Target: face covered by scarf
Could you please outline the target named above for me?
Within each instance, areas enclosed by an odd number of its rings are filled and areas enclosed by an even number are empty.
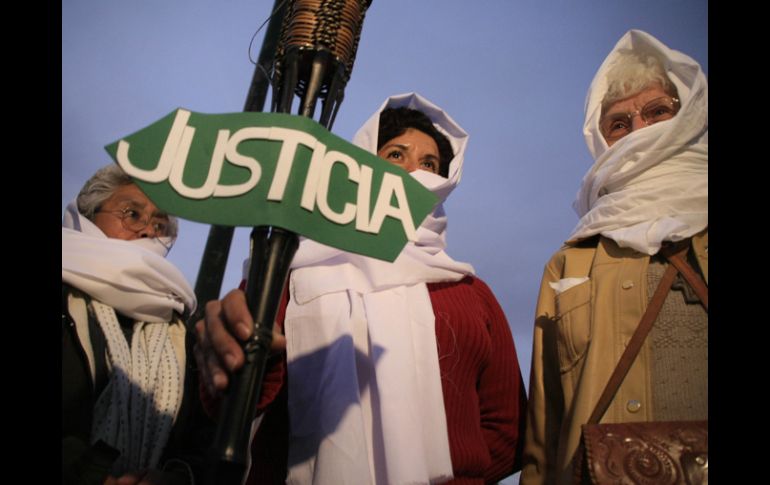
[[[451,478],[452,470],[437,353],[434,316],[426,282],[457,281],[474,271],[470,265],[454,261],[446,252],[446,217],[441,202],[417,230],[418,241],[409,243],[393,264],[328,247],[303,238],[291,267],[289,304],[284,325],[287,341],[289,408],[291,428],[288,483],[372,483],[410,484],[439,482]],[[444,201],[460,181],[467,134],[442,110],[416,93],[390,97],[356,134],[352,142],[376,154],[380,112],[387,107],[407,107],[424,112],[449,139],[455,154],[447,178],[420,170],[410,174]]]
[[[600,67],[590,87],[586,101],[586,116],[583,132],[595,162],[585,176],[573,206],[580,218],[568,241],[574,241],[599,234],[614,240],[622,247],[629,247],[646,254],[656,254],[663,241],[679,241],[699,232],[708,226],[708,90],[706,78],[697,62],[683,53],[670,49],[649,34],[632,29],[622,37]],[[607,74],[623,51],[650,54],[660,60],[667,75],[676,87],[681,108],[674,118],[632,132],[609,147],[599,128],[603,99],[607,91]]]
[[[71,202],[66,209],[62,225],[62,280],[125,315],[137,320],[149,322],[167,322],[171,320],[174,311],[186,316],[195,310],[196,303],[194,292],[182,273],[165,257],[169,249],[154,238],[143,238],[131,241],[109,238],[92,222],[78,212],[76,202]],[[168,240],[166,245],[170,246],[174,241]]]

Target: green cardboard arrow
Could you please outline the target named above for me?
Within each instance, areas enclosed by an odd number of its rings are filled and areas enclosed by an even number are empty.
[[[437,203],[437,197],[402,170],[333,134],[310,118],[278,113],[199,114],[180,108],[149,126],[107,146],[107,151],[159,208],[183,218],[211,224],[231,226],[279,226],[333,247],[389,261],[396,258],[408,240],[416,240],[416,229]]]

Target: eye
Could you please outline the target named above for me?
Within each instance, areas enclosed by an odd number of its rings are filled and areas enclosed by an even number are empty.
[[[420,162],[420,167],[421,169],[429,171],[433,173],[438,173],[438,164],[435,160],[431,159],[427,159],[429,160],[424,160]]]
[[[628,129],[628,125],[626,121],[624,120],[615,120],[610,126],[610,131],[624,130]]]
[[[141,216],[139,212],[130,208],[126,208],[122,211],[124,219],[128,219],[129,222],[138,222],[141,218]]]
[[[644,115],[646,119],[653,123],[670,119],[675,115],[675,111],[673,107],[666,103],[660,103],[649,107],[645,110]]]
[[[626,116],[620,115],[618,116],[614,116],[609,118],[602,123],[603,127],[602,132],[608,137],[614,137],[621,136],[628,133],[630,130],[630,125]]]
[[[403,157],[402,151],[398,150],[393,150],[389,152],[388,152],[386,156],[387,159],[397,160],[401,160]]]

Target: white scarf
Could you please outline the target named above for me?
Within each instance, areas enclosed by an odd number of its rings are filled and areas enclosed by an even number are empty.
[[[155,238],[145,238],[129,241],[109,238],[92,222],[77,212],[76,204],[72,202],[68,206],[65,213],[62,230],[62,280],[117,310],[121,313],[135,319],[150,322],[169,322],[174,311],[184,315],[192,313],[196,305],[195,294],[180,270],[164,257],[168,250]]]
[[[173,310],[186,315],[195,310],[195,296],[179,270],[164,258],[167,250],[160,242],[147,240],[127,241],[107,238],[101,230],[77,211],[75,203],[71,203],[67,208],[62,227],[62,280],[92,296],[91,308],[105,336],[111,378],[95,404],[91,435],[91,443],[102,440],[122,453],[110,472],[118,476],[124,473],[157,466],[181,404],[184,375],[184,362],[179,363],[169,332],[169,325],[184,325],[176,318],[172,324]],[[135,319],[130,347],[126,340],[116,314],[116,310]]]
[[[440,203],[417,230],[418,242],[409,243],[393,264],[336,249],[303,238],[293,262],[290,283],[291,298],[286,313],[290,439],[288,484],[417,484],[440,483],[453,477],[437,351],[434,316],[426,282],[457,281],[474,272],[470,265],[457,262],[446,254],[446,216]],[[385,108],[405,106],[423,111],[449,139],[455,154],[447,178],[417,170],[411,175],[444,200],[459,182],[468,135],[442,110],[414,92],[389,98],[354,137],[354,143],[375,154],[380,112]]]
[[[599,233],[614,240],[622,247],[629,247],[650,255],[657,253],[663,241],[678,241],[693,235],[708,226],[708,90],[706,78],[697,62],[680,52],[670,49],[644,31],[631,30],[621,38],[599,69],[591,85],[586,101],[586,119],[583,132],[595,162],[584,178],[573,207],[581,218],[568,240],[573,242]],[[677,115],[670,120],[635,131],[608,147],[599,129],[602,99],[607,91],[606,75],[620,53],[626,51],[653,53],[661,61],[666,72],[677,89],[681,107]]]

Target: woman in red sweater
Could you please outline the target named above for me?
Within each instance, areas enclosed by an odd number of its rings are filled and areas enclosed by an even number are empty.
[[[446,216],[440,203],[417,230],[418,241],[408,243],[395,262],[389,263],[335,249],[304,238],[294,259],[287,292],[277,322],[286,334],[286,354],[274,357],[273,364],[265,378],[260,407],[264,416],[252,448],[254,460],[247,483],[379,484],[434,483],[474,484],[493,483],[519,470],[526,398],[514,344],[505,316],[490,289],[475,275],[471,265],[455,261],[445,253]],[[444,201],[460,180],[467,135],[444,111],[415,93],[390,97],[354,137],[353,142],[405,170]],[[207,307],[206,319],[197,324],[199,344],[195,354],[210,395],[226,387],[226,371],[240,368],[243,356],[230,331],[242,338],[248,337],[250,319],[242,291],[237,290]]]

